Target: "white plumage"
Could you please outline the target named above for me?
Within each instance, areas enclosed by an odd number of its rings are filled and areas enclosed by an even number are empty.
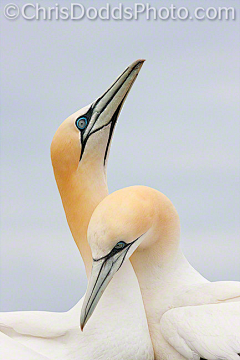
[[[239,360],[238,353],[240,353],[240,282],[216,282],[197,285],[187,288],[180,293],[176,299],[176,308],[169,310],[162,316],[160,324],[162,333],[165,339],[180,353],[188,359],[199,359],[199,354],[206,359],[211,360],[225,359],[232,360]]]
[[[238,354],[240,350],[240,302],[233,303],[212,304],[192,306],[185,306],[167,311],[163,316],[161,320],[161,330],[164,337],[173,347],[187,359],[198,360],[200,355],[206,359],[211,360],[225,359],[230,360],[239,360]]]
[[[128,261],[117,275],[116,281],[112,282],[93,316],[84,332],[80,331],[79,320],[83,299],[68,312],[60,313],[38,311],[4,313],[0,314],[1,345],[0,358],[4,360],[47,360],[110,360],[114,359],[153,360],[152,347],[148,331],[145,313],[137,280],[131,266]],[[124,286],[127,293],[121,291]]]

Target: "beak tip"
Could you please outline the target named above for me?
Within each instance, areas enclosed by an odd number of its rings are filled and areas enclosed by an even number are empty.
[[[132,65],[134,68],[140,70],[143,65],[143,64],[145,61],[145,59],[139,59],[135,61]]]
[[[81,321],[80,322],[80,327],[81,331],[83,331],[85,324],[85,322]]]
[[[84,317],[83,314],[81,314],[80,319],[80,328],[82,332],[84,328],[84,327],[86,323],[85,315]]]

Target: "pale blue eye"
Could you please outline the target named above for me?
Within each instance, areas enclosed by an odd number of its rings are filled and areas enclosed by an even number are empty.
[[[127,244],[123,241],[121,241],[117,243],[114,248],[117,249],[123,249],[126,245]]]
[[[87,118],[85,117],[80,117],[78,120],[77,118],[76,125],[79,130],[84,130],[86,127],[88,123]]]

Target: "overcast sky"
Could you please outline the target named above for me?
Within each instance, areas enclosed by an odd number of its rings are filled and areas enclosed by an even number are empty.
[[[178,1],[174,4],[192,9],[198,6],[234,6],[237,10],[237,21],[147,21],[143,18],[137,21],[91,21],[87,19],[80,21],[28,21],[20,18],[13,21],[4,19],[2,10],[7,1],[1,1],[1,189],[1,310],[66,310],[75,304],[84,293],[87,284],[82,261],[69,230],[55,182],[51,166],[49,149],[53,135],[63,120],[75,111],[91,102],[103,92],[126,66],[136,59],[143,58],[147,59],[124,106],[114,136],[108,167],[108,180],[110,192],[131,185],[141,184],[153,187],[166,194],[172,201],[179,213],[182,227],[182,247],[191,264],[210,280],[240,280],[240,238],[239,234],[240,200],[239,95],[240,84],[239,3],[235,1]],[[54,5],[55,1],[41,1],[41,5]],[[97,1],[98,6],[105,5],[107,1]],[[124,1],[124,5],[133,5],[134,1]],[[162,0],[161,5],[169,6],[170,2]],[[58,0],[58,4],[65,5],[70,2]],[[151,1],[151,5],[159,6],[159,1]],[[84,5],[97,3],[81,0]]]

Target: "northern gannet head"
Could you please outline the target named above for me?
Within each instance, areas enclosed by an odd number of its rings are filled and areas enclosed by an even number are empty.
[[[87,274],[90,274],[92,259],[91,251],[87,239],[87,227],[94,209],[108,193],[106,174],[106,168],[110,145],[115,125],[123,104],[142,66],[144,60],[137,60],[127,67],[124,71],[108,89],[104,94],[91,104],[83,108],[67,118],[58,129],[54,136],[51,146],[51,155],[54,174],[62,201],[68,224],[74,239],[83,259]]]
[[[88,229],[88,239],[92,252],[93,258],[92,271],[82,309],[80,323],[82,329],[92,314],[100,298],[113,276],[120,268],[126,259],[130,257],[134,268],[133,258],[138,256],[138,254],[143,253],[147,256],[148,250],[156,248],[155,255],[159,266],[159,256],[165,259],[173,253],[178,247],[180,232],[179,218],[176,210],[170,200],[164,195],[156,190],[143,186],[135,186],[119,190],[106,197],[96,208],[91,218]]]
[[[91,104],[74,113],[64,121],[58,129],[53,139],[51,147],[51,154],[54,171],[61,176],[65,174],[69,175],[69,172],[78,168],[79,163],[87,162],[91,164],[94,158],[101,156],[102,164],[105,165],[107,160],[109,147],[115,125],[123,104],[143,64],[144,60],[137,60],[127,67],[123,72],[108,89],[104,94]]]

